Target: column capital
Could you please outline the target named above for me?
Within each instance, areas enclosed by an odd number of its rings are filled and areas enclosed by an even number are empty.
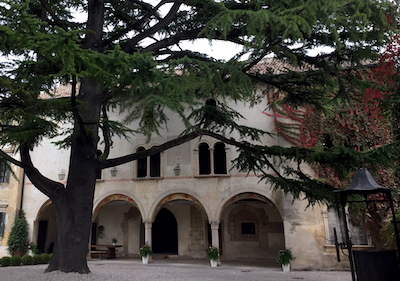
[[[151,220],[143,220],[143,222],[145,226],[145,228],[151,228],[152,226],[153,221]]]
[[[218,220],[212,220],[210,221],[209,222],[210,226],[211,224],[211,229],[219,229],[219,227],[220,221]]]

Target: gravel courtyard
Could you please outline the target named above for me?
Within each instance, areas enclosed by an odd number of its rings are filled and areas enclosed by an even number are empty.
[[[153,263],[144,266],[139,259],[133,260],[94,260],[88,262],[91,273],[87,275],[72,273],[67,274],[58,272],[43,273],[47,265],[25,266],[0,268],[0,281],[7,281],[27,280],[32,281],[88,281],[133,281],[138,280],[143,281],[147,280],[152,281],[171,280],[194,281],[212,280],[239,281],[277,280],[278,281],[300,280],[317,281],[351,281],[351,276],[350,272],[336,271],[292,271],[284,274],[278,267],[245,266],[232,263],[227,263],[215,268],[211,268],[206,261],[198,261],[194,262],[190,260],[177,261],[175,260],[157,260]]]

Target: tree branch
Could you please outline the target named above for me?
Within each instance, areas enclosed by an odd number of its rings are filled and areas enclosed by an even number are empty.
[[[136,44],[145,38],[153,34],[161,29],[171,22],[175,17],[182,3],[181,1],[176,1],[173,5],[168,13],[164,18],[164,19],[156,24],[152,27],[147,30],[142,32],[127,42],[121,45],[121,49],[128,53],[133,49]]]
[[[199,36],[199,35],[203,28],[199,28],[197,29],[193,29],[189,31],[184,33],[180,33],[162,40],[156,42],[152,44],[141,50],[141,53],[153,52],[158,54],[157,50],[171,46],[180,42],[181,41],[185,40],[206,39],[220,39],[221,34],[217,33],[213,38],[208,38],[206,34]],[[234,32],[231,32],[227,37],[225,41],[227,41],[244,46],[244,42],[238,37],[242,35],[239,30],[234,30]]]
[[[60,182],[53,181],[43,176],[34,166],[31,160],[29,149],[26,145],[21,146],[20,150],[22,165],[24,168],[26,174],[30,180],[35,186],[37,188],[46,195],[52,198],[55,193],[64,192],[65,188],[63,184],[59,183]]]
[[[68,31],[68,29],[66,25],[60,20],[51,8],[47,1],[45,0],[40,0],[41,3],[46,10],[50,15],[54,21],[56,25],[60,26],[60,27],[66,31]]]
[[[110,44],[114,41],[122,37],[131,31],[139,27],[147,21],[150,17],[154,15],[157,10],[163,5],[172,1],[168,0],[163,0],[147,13],[139,20],[129,25],[124,29],[115,34],[103,41],[103,46],[106,46]]]
[[[201,135],[206,134],[206,131],[202,130],[197,130],[182,136],[158,146],[155,146],[150,149],[142,151],[121,157],[112,159],[104,160],[100,160],[100,165],[101,169],[117,166],[123,164],[136,160],[150,156],[187,142]]]
[[[158,146],[155,146],[150,149],[131,154],[117,158],[105,160],[101,161],[100,165],[101,169],[107,168],[120,165],[156,154],[176,146],[180,145],[197,137],[204,135],[210,136],[223,142],[248,151],[259,149],[259,147],[253,147],[250,143],[246,142],[237,141],[232,138],[227,138],[223,136],[213,132],[205,130],[199,129],[179,137],[175,139]],[[308,149],[296,148],[298,147],[290,148],[283,148],[279,146],[273,146],[269,147],[265,146],[259,155],[281,156],[294,157],[300,155],[309,155]]]

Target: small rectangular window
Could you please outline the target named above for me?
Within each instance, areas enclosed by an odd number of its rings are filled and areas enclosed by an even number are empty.
[[[1,164],[0,162],[0,183],[8,183],[9,181],[9,163],[2,162]]]
[[[5,219],[5,214],[4,212],[0,212],[0,237],[4,237]]]
[[[255,235],[256,233],[256,228],[255,223],[241,223],[241,226],[242,234],[247,235]]]

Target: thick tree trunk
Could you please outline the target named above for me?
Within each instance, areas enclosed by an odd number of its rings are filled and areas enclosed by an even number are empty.
[[[54,208],[56,210],[57,232],[57,239],[54,248],[53,257],[46,271],[47,272],[58,270],[65,272],[89,273],[90,271],[87,265],[86,256],[87,258],[92,211],[89,207],[93,198],[92,196],[88,196],[81,194],[83,200],[78,200],[82,202],[77,202],[77,200],[65,202],[62,198],[53,200]],[[82,186],[82,190],[86,190],[86,188]]]
[[[101,84],[97,83],[92,84],[83,78],[81,85],[81,93],[80,100],[86,105],[84,109],[75,113],[75,120],[74,133],[71,140],[71,149],[69,170],[66,188],[51,193],[50,197],[52,200],[56,214],[57,228],[57,238],[54,248],[53,257],[49,266],[46,271],[60,270],[64,272],[68,272],[89,273],[86,259],[88,251],[92,217],[93,202],[96,179],[97,172],[99,168],[99,161],[97,153],[98,131],[100,117],[101,103],[97,101],[95,97],[101,94]]]

